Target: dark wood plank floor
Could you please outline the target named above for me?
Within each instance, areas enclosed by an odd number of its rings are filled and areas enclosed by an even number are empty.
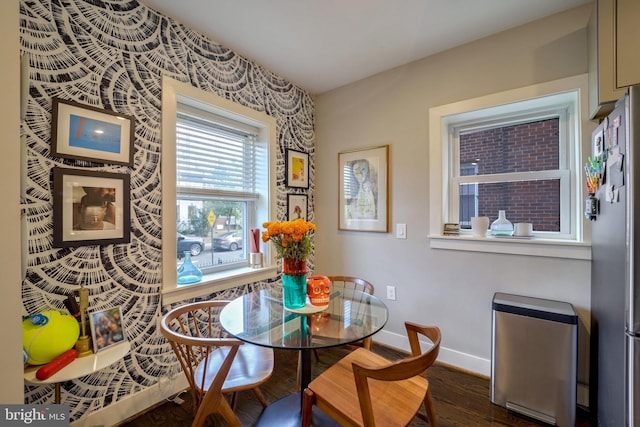
[[[496,427],[507,426],[527,427],[544,425],[508,412],[504,409],[490,403],[490,383],[488,379],[466,373],[440,365],[435,365],[428,370],[439,427],[460,426],[492,426]],[[169,401],[119,425],[126,427],[175,427],[190,426],[192,421],[192,407],[189,393],[184,393],[180,396],[186,401],[180,406]],[[273,377],[261,388],[268,402],[272,402],[296,390],[297,351],[275,350],[275,367]],[[251,392],[242,392],[238,397],[236,412],[243,425],[251,426],[261,412],[261,406]],[[314,376],[348,353],[346,348],[318,350],[319,360],[314,360]],[[385,347],[374,345],[374,351],[391,360],[406,356],[405,355]],[[576,427],[588,427],[592,426],[587,411],[578,410]],[[221,426],[226,425],[218,418],[212,415],[207,421],[207,426]],[[409,426],[429,426],[427,422],[417,417]]]

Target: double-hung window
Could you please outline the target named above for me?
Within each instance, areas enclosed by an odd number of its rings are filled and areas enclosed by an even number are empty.
[[[264,269],[249,268],[250,229],[257,228],[274,216],[273,210],[275,183],[273,162],[275,142],[275,119],[264,114],[166,77],[163,81],[162,216],[163,292],[178,295],[174,299],[182,299],[268,278],[275,270],[268,246],[264,246]],[[193,263],[203,272],[203,281],[187,285],[177,285],[177,271],[188,253]]]
[[[576,234],[570,221],[571,187],[571,160],[569,141],[573,141],[567,121],[571,114],[572,107],[567,102],[537,111],[518,111],[517,116],[503,115],[493,119],[451,126],[453,156],[451,156],[449,197],[451,222],[459,222],[462,230],[470,230],[470,218],[474,216],[487,216],[496,220],[498,210],[504,210],[512,223],[529,222],[535,225],[536,234],[548,238],[571,238]]]
[[[580,165],[584,160],[590,133],[587,119],[582,117],[581,111],[586,111],[586,76],[579,76],[432,108],[430,114],[430,188],[431,192],[430,227],[431,247],[437,248],[530,254],[576,258],[589,258],[582,215]],[[514,223],[527,222],[534,224],[534,238],[528,242],[519,241],[518,246],[500,239],[471,239],[470,222],[472,216],[488,216],[491,222],[496,219],[500,210],[504,210],[508,219]],[[445,237],[443,231],[444,223],[459,223],[461,238]],[[554,249],[542,248],[545,242]]]

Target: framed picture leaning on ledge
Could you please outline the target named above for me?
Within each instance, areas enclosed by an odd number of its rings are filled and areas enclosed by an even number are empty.
[[[91,312],[89,316],[94,352],[96,353],[108,347],[125,341],[126,337],[123,325],[123,320],[121,306],[113,308]]]

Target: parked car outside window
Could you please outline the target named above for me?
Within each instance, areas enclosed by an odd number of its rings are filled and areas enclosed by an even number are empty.
[[[233,231],[221,235],[213,239],[213,243],[214,249],[221,249],[233,251],[237,250],[243,247],[243,236],[242,231]]]
[[[205,247],[203,238],[197,237],[186,236],[180,233],[177,233],[177,254],[178,260],[184,256],[184,252],[186,251],[190,252],[192,256],[197,256],[203,251]]]

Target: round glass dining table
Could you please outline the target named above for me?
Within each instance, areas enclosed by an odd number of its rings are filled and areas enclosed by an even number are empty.
[[[255,425],[300,426],[300,421],[302,392],[311,380],[311,350],[339,346],[359,341],[376,333],[384,327],[388,319],[388,310],[382,301],[374,296],[357,290],[342,288],[333,289],[329,303],[323,307],[307,304],[304,308],[293,310],[283,307],[282,288],[277,288],[255,291],[237,298],[224,307],[220,314],[220,323],[223,329],[233,336],[247,343],[277,349],[295,350],[300,352],[300,392],[280,399],[267,407]],[[336,425],[321,413],[317,414],[314,406],[313,425]]]

